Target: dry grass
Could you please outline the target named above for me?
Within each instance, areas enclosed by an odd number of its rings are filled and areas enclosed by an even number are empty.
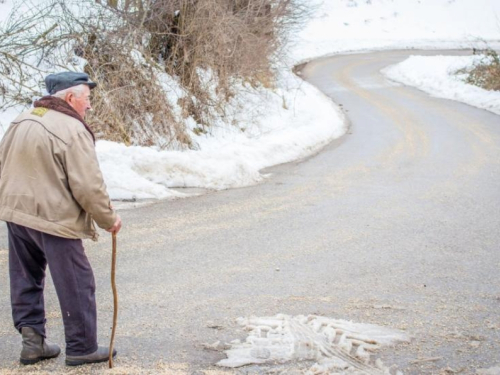
[[[474,67],[474,69],[469,72],[466,82],[470,84],[473,84],[488,90],[500,91],[500,58],[497,52],[493,50],[489,49],[481,53],[485,56],[484,62],[481,63]]]
[[[98,87],[92,91],[92,103],[94,111],[90,113],[88,121],[93,125],[94,129],[99,137],[128,144],[135,142],[142,145],[156,145],[162,148],[179,149],[190,146],[191,142],[185,130],[183,123],[174,116],[171,105],[166,99],[165,93],[158,81],[157,75],[153,67],[141,65],[132,61],[126,52],[114,52],[109,62],[104,63],[99,58],[98,63],[87,64],[85,71],[98,82]]]

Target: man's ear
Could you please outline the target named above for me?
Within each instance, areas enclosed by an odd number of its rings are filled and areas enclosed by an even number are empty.
[[[74,98],[74,94],[72,92],[68,92],[65,97],[65,101],[69,103],[71,103],[73,98]]]

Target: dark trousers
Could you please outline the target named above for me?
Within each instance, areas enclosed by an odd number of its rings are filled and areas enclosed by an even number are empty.
[[[45,320],[44,297],[45,271],[48,264],[60,305],[65,330],[66,350],[66,355],[84,355],[89,354],[97,350],[97,323],[95,293],[95,282],[93,272],[84,250],[82,241],[78,239],[69,239],[55,236],[12,223],[7,223],[9,244],[9,263],[12,313],[15,327],[20,331],[22,327],[31,327],[41,335],[45,337]]]

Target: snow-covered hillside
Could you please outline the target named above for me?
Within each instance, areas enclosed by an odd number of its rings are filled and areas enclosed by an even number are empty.
[[[314,10],[314,18],[300,34],[293,52],[294,60],[299,61],[341,52],[382,49],[435,48],[461,48],[484,47],[487,43],[500,42],[500,1],[494,0],[311,0],[308,4]]]

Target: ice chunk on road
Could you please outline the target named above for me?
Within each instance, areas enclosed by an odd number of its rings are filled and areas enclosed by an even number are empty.
[[[217,365],[227,367],[237,367],[253,364],[276,363],[284,363],[290,361],[313,360],[318,362],[308,370],[309,374],[353,373],[390,374],[389,369],[373,357],[372,353],[383,346],[393,345],[399,342],[407,342],[411,339],[405,332],[375,325],[355,323],[347,321],[312,315],[306,316],[292,316],[280,314],[272,317],[260,317],[238,318],[238,323],[249,335],[244,342],[232,344],[230,349],[226,350],[227,359],[219,361]]]

